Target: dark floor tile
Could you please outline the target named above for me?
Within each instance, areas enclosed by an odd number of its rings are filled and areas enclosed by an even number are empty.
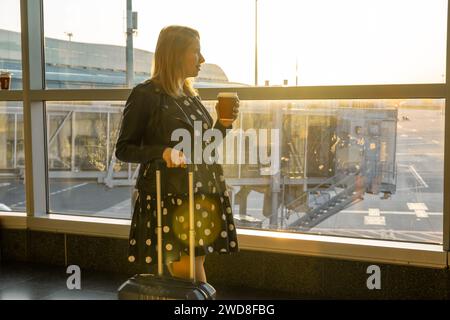
[[[40,298],[43,300],[118,300],[117,293],[113,292],[98,291],[92,290],[87,290],[83,288],[79,290],[73,289],[75,290],[62,289],[55,292],[47,296]]]
[[[230,287],[216,286],[215,288],[217,292],[216,299],[219,300],[280,300],[284,300],[299,299],[299,297],[289,293],[271,291],[267,291],[259,289],[246,288],[238,287]]]
[[[37,300],[49,295],[55,292],[55,287],[48,285],[44,286],[40,285],[33,285],[27,282],[29,281],[25,281],[12,286],[10,286],[0,290],[0,300]]]
[[[65,267],[48,266],[39,264],[19,263],[4,263],[0,265],[0,300],[9,299],[23,300],[27,299],[38,300],[117,300],[117,290],[129,277],[129,275],[81,269],[81,290],[69,290],[67,287],[67,279],[72,274],[67,274]],[[221,284],[215,287],[217,291],[217,300],[245,300],[300,299],[288,293],[261,289],[244,288],[235,286],[229,286]]]
[[[129,278],[127,275],[122,275],[102,273],[95,273],[85,272],[84,275],[82,271],[81,282],[82,288],[91,290],[112,292],[116,292],[119,287]]]

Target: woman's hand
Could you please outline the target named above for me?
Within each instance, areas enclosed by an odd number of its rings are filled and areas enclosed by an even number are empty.
[[[239,114],[239,100],[236,100],[235,104],[233,108],[233,118],[232,120],[226,119],[218,119],[218,121],[223,125],[221,126],[228,127],[232,125],[232,124],[237,118]],[[215,110],[216,108],[216,113],[219,114],[218,109],[218,103],[216,103]]]
[[[162,157],[164,161],[165,161],[168,168],[172,168],[179,167],[186,168],[187,166],[187,161],[185,156],[183,152],[169,147],[165,148],[167,149],[164,149]]]

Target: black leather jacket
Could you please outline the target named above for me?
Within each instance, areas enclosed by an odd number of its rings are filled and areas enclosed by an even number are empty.
[[[194,138],[192,124],[177,104],[173,98],[163,92],[161,88],[150,79],[134,87],[127,101],[123,114],[119,136],[116,145],[116,158],[122,161],[141,164],[136,184],[137,189],[150,193],[155,193],[156,187],[155,173],[156,169],[156,160],[161,161],[164,148],[176,146],[180,141],[171,141],[171,134],[176,128],[186,128]],[[169,193],[188,193],[187,168],[165,168],[162,173],[163,177],[163,191]],[[220,130],[224,138],[228,128],[223,127],[220,123],[216,122],[213,128]],[[211,123],[214,121],[206,110]],[[191,145],[195,146],[192,140]]]

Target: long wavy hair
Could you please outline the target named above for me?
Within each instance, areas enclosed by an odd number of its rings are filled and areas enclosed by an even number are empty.
[[[190,96],[195,96],[199,93],[193,88],[192,79],[184,79],[184,57],[188,48],[195,40],[200,38],[197,30],[183,26],[172,25],[164,28],[160,31],[153,60],[152,74],[151,79],[159,84],[166,93],[173,97],[179,97],[183,94],[179,92],[181,87],[184,92],[188,92]]]

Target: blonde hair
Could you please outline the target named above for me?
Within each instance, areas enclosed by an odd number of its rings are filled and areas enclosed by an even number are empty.
[[[186,51],[195,39],[199,39],[199,34],[197,30],[183,26],[172,25],[164,28],[160,31],[153,60],[152,76],[151,79],[157,82],[167,94],[173,97],[177,97],[181,96],[179,91],[181,82],[183,82],[182,85],[183,92],[187,92],[192,96],[196,96],[198,93],[193,87],[191,79],[183,79],[184,71],[184,58]]]

